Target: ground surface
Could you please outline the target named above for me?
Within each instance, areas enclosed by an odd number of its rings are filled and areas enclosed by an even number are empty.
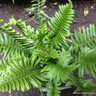
[[[95,24],[96,26],[96,1],[94,0],[73,0],[74,9],[75,11],[75,15],[73,23],[72,23],[70,28],[72,33],[74,29],[78,30],[78,26],[79,27],[83,28],[89,26],[89,24]],[[27,24],[29,24],[33,27],[35,26],[36,27],[34,23],[35,22],[30,21],[31,19],[26,17],[26,15],[23,15],[27,13],[23,10],[26,9],[24,8],[31,7],[30,0],[14,0],[17,1],[13,5],[11,0],[0,0],[0,19],[2,19],[5,21],[3,22],[8,22],[9,18],[11,18],[13,16],[17,19],[21,18],[21,19],[25,20]],[[66,0],[47,0],[47,13],[49,16],[53,16],[56,10],[57,12],[58,10],[58,4],[64,4],[68,1]],[[12,93],[11,94],[5,93],[0,93],[0,96],[40,96],[40,94],[38,90],[39,89],[33,89],[32,87],[32,89],[23,93],[23,92],[16,91],[12,91]],[[61,96],[82,96],[80,95],[72,94],[74,89],[70,89],[66,90],[63,90],[61,94]],[[87,11],[90,13],[84,14],[84,9],[87,13]],[[55,4],[57,5],[54,5]],[[87,16],[84,16],[85,15]]]

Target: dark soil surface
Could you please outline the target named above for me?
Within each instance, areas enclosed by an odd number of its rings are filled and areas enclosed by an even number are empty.
[[[96,0],[73,0],[74,9],[75,11],[75,15],[74,20],[70,27],[72,33],[74,29],[78,30],[78,26],[79,27],[83,28],[89,26],[89,24],[95,24],[96,26]],[[31,7],[30,0],[15,0],[15,4],[13,4],[11,0],[0,0],[0,19],[3,19],[4,22],[8,22],[8,21],[13,15],[16,19],[20,19],[20,18],[24,20],[29,26],[29,23],[32,27],[36,27],[34,23],[31,19],[31,16],[29,19],[26,15],[26,12],[23,10],[26,8]],[[68,1],[66,0],[47,0],[47,4],[46,2],[47,8],[47,13],[50,17],[54,15],[55,11],[58,11],[58,5],[60,4],[64,4]],[[12,91],[12,93],[11,94],[7,93],[0,93],[0,96],[40,96],[39,90],[37,89],[33,89],[33,88],[28,91],[24,92],[16,91]],[[61,93],[61,96],[81,96],[83,95],[72,94],[74,90],[74,88],[70,88],[72,89],[63,90]],[[85,15],[84,17],[84,8],[87,8],[89,12],[86,17]],[[54,2],[57,2],[57,5],[54,5]]]

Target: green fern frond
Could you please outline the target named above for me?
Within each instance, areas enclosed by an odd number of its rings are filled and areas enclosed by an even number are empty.
[[[82,76],[84,75],[84,71],[85,71],[90,75],[92,75],[95,79],[96,77],[96,69],[95,71],[96,67],[96,49],[92,49],[84,47],[86,48],[82,49],[82,52],[79,54],[77,63],[80,64],[79,71],[79,75]]]
[[[66,80],[69,78],[69,74],[78,67],[74,65],[67,65],[67,66],[63,68],[59,65],[54,64],[53,65],[50,61],[47,66],[43,68],[44,69],[40,72],[45,72],[43,71],[47,72],[46,71],[48,72],[47,75],[50,79],[50,80],[55,79],[59,82],[60,81],[64,82]]]
[[[46,71],[48,72],[47,75],[50,79],[50,80],[54,79],[52,80],[56,79],[58,82],[61,81],[63,82],[69,78],[69,74],[72,74],[70,73],[78,67],[77,65],[70,65],[71,56],[70,58],[69,54],[66,54],[66,52],[62,52],[59,57],[59,58],[53,61],[53,64],[51,60],[51,62],[46,61],[48,62],[43,62],[48,65],[44,67],[41,72],[45,72],[43,71],[47,72]]]
[[[32,29],[30,25],[28,25],[27,28],[27,36],[31,39],[35,40],[36,38],[35,32],[33,27]]]
[[[30,12],[29,16],[30,15],[35,15],[32,17],[36,19],[34,20],[38,20],[43,19],[41,18],[45,16],[42,15],[42,11],[47,7],[45,6],[46,0],[32,0],[33,5],[32,3],[32,8],[30,8],[24,9],[28,12]]]
[[[48,53],[48,51],[38,50],[38,49],[33,52],[33,53],[40,58],[45,61],[47,61],[51,59],[55,59],[57,58],[58,59],[60,55],[55,51],[57,50],[53,50],[55,49],[49,51]],[[54,60],[54,61],[55,61],[56,60]]]
[[[86,30],[84,27],[83,31],[80,27],[79,30],[79,31],[74,30],[74,37],[72,34],[70,40],[71,40],[71,44],[67,39],[66,43],[64,43],[63,47],[65,48],[63,49],[69,50],[70,46],[74,46],[72,47],[78,46],[80,48],[86,47],[87,46],[91,48],[96,48],[96,29],[95,25],[91,24],[90,24],[88,28],[87,26]]]
[[[0,89],[2,92],[7,91],[11,92],[11,87],[14,91],[17,87],[17,90],[21,89],[22,91],[27,90],[29,90],[31,86],[31,84],[36,87],[38,87],[42,85],[41,82],[41,81],[45,81],[46,79],[40,75],[42,75],[43,74],[39,71],[42,69],[38,68],[35,67],[34,69],[32,66],[31,60],[32,58],[30,59],[22,56],[18,55],[16,58],[16,61],[13,55],[12,58],[13,58],[12,61],[9,57],[10,60],[7,60],[11,63],[8,65],[7,66],[6,71],[3,76],[2,74],[0,77]],[[3,66],[3,63],[1,63],[1,66]]]
[[[21,21],[21,19],[17,20],[16,21],[13,17],[12,19],[10,19],[8,24],[12,25],[16,25],[21,31],[24,35],[25,36],[29,35],[27,34],[27,30],[26,27],[27,27],[24,21]]]
[[[47,96],[60,96],[60,92],[61,88],[60,87],[61,83],[59,81],[59,83],[55,81],[51,82],[53,81],[51,81],[47,83]]]
[[[4,58],[3,57],[3,61],[0,60],[0,76],[5,74],[6,70],[8,65]]]
[[[93,81],[89,79],[87,80],[86,80],[82,78],[71,77],[72,83],[71,81],[71,85],[73,85],[77,87],[78,88],[74,91],[77,92],[82,91],[86,93],[86,92],[90,94],[90,93],[94,92],[92,93],[96,94],[96,85],[92,82]],[[92,96],[94,95],[89,95]],[[87,94],[86,96],[88,96]]]
[[[22,19],[16,20],[13,18],[11,19],[10,19],[8,24],[12,25],[16,25],[18,27],[25,37],[32,39],[35,39],[36,35],[35,34],[34,28],[30,28],[32,27],[30,25],[26,26],[25,21],[22,21]]]
[[[0,51],[1,55],[4,55],[4,58],[11,54],[12,53],[14,53],[14,56],[17,51],[19,53],[24,52],[30,54],[31,54],[30,51],[27,50],[23,47],[15,40],[9,36],[8,37],[6,33],[0,33]]]
[[[64,40],[65,42],[67,35],[68,37],[70,33],[69,30],[70,23],[73,23],[70,21],[74,19],[72,18],[73,16],[74,11],[72,9],[73,5],[72,7],[72,2],[69,0],[70,1],[69,4],[64,5],[60,5],[59,8],[60,9],[59,12],[56,12],[55,15],[51,20],[51,22],[49,22],[49,26],[51,27],[51,31],[49,33],[49,38],[48,38],[50,41],[51,46],[55,46],[53,45],[57,46],[62,44],[63,42],[64,44]]]
[[[87,46],[91,48],[95,48],[96,46],[96,30],[95,25],[92,25],[92,24],[86,29],[84,28],[82,33],[81,28],[79,28],[79,32],[74,31],[74,34],[75,40],[72,36],[71,39],[74,45],[77,44],[80,46],[84,46],[82,47]]]
[[[5,24],[4,24],[0,26],[0,30],[7,34],[11,37],[15,39],[15,40],[19,42],[19,44],[20,44],[24,47],[28,49],[26,50],[31,49],[32,49],[33,45],[33,40],[24,36],[15,30],[11,28],[13,27],[9,26],[8,25],[6,22]]]
[[[38,27],[37,32],[36,30],[37,39],[36,37],[37,41],[36,39],[37,46],[39,49],[43,47],[45,47],[46,43],[47,43],[46,40],[46,35],[48,34],[48,30],[46,21],[44,20],[42,20],[37,27]]]
[[[43,86],[47,86],[47,96],[60,96],[60,90],[61,90],[60,86],[63,82],[64,85],[70,85],[68,84],[74,85],[78,87],[76,91],[92,92],[96,94],[96,85],[90,80],[85,80],[84,77],[84,73],[86,73],[90,75],[95,78],[96,78],[96,47],[95,49],[96,43],[96,29],[95,25],[90,25],[86,30],[84,27],[83,32],[80,27],[79,32],[74,31],[74,35],[70,35],[70,31],[69,30],[70,24],[73,19],[74,10],[72,8],[73,6],[71,0],[67,0],[70,2],[65,5],[60,5],[59,7],[59,11],[55,13],[55,16],[51,18],[46,15],[43,10],[47,7],[45,5],[46,1],[47,0],[32,0],[33,4],[31,9],[27,9],[27,11],[31,11],[34,16],[32,17],[36,19],[37,28],[35,33],[34,29],[29,25],[28,27],[25,23],[25,22],[20,19],[19,20],[15,20],[14,18],[10,19],[9,23],[6,23],[0,26],[0,31],[4,32],[0,34],[0,52],[2,56],[4,55],[3,59],[0,62],[0,91],[5,92],[3,91],[7,91],[11,92],[12,88],[14,91],[15,89],[25,91],[25,90],[29,90],[31,88],[31,84],[35,87],[40,88]],[[23,33],[20,33],[11,27],[14,25]],[[50,22],[46,23],[46,17],[50,18]],[[1,23],[3,21],[1,20],[0,20]]]

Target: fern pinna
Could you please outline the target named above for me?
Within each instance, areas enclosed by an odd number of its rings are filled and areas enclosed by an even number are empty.
[[[35,87],[40,88],[40,90],[42,86],[46,86],[47,88],[47,96],[60,96],[60,89],[61,91],[60,85],[64,84],[65,86],[69,85],[73,85],[77,87],[78,87],[76,91],[93,92],[95,93],[96,86],[92,81],[88,80],[85,79],[84,74],[85,72],[90,75],[96,78],[96,72],[95,68],[96,68],[95,60],[96,54],[95,50],[95,45],[96,29],[94,25],[90,25],[89,28],[83,30],[79,29],[79,32],[74,31],[74,35],[73,36],[70,32],[69,27],[70,27],[70,23],[72,23],[74,11],[72,8],[73,6],[71,0],[67,0],[70,2],[65,5],[60,5],[59,7],[59,11],[54,14],[56,15],[52,17],[48,17],[44,12],[44,10],[46,7],[44,4],[46,3],[45,0],[33,0],[33,4],[31,9],[27,9],[27,11],[32,11],[35,15],[36,16],[32,19],[35,19],[37,26],[36,32],[29,24],[28,27],[22,19],[16,20],[14,18],[10,19],[8,23],[5,23],[0,26],[0,30],[3,32],[0,35],[0,52],[3,57],[4,54],[4,56],[0,62],[0,90],[4,92],[4,91],[8,91],[11,92],[11,89],[15,90],[15,89],[23,91],[28,90],[31,88],[31,84]],[[14,29],[13,29],[11,25],[14,25],[19,28],[22,33],[20,33]],[[50,18],[51,19],[47,22],[46,18]],[[85,82],[90,82],[90,84],[89,84]],[[90,86],[92,88],[87,88]],[[80,84],[77,83],[79,82]]]

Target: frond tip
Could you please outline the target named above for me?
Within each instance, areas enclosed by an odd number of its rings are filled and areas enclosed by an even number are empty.
[[[56,12],[54,17],[51,18],[51,22],[49,22],[49,26],[51,27],[51,31],[49,33],[49,37],[50,43],[53,47],[53,45],[58,46],[59,43],[59,45],[63,43],[64,43],[64,40],[65,42],[67,35],[68,37],[70,33],[69,30],[70,23],[73,23],[70,21],[74,19],[72,18],[74,15],[73,16],[74,10],[72,10],[72,6],[73,7],[71,2],[70,0],[69,4],[64,5],[60,5],[59,8],[60,9],[59,12]]]

